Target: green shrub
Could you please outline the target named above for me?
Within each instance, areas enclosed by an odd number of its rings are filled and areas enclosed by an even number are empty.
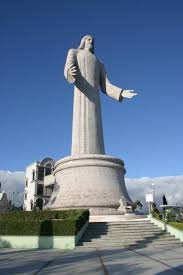
[[[158,215],[160,212],[155,203],[152,203],[151,208],[152,206],[152,212],[156,212]]]
[[[163,214],[159,212],[155,211],[152,211],[152,216],[157,219],[162,220],[163,218]]]
[[[0,235],[36,235],[41,236],[39,235],[49,236],[56,235],[54,236],[65,235],[76,235],[83,225],[88,221],[89,217],[89,210],[68,210],[66,211],[51,211],[29,212],[12,212],[8,213],[0,214]]]
[[[176,221],[176,215],[174,213],[170,212],[166,214],[166,218],[167,222],[172,222]]]
[[[47,210],[43,211],[26,211],[2,213],[0,215],[0,221],[3,220],[23,220],[27,221],[34,220],[41,220],[60,219],[74,219],[81,216],[85,211],[87,216],[88,214],[88,210],[78,209],[80,210],[72,210],[54,211]]]
[[[1,221],[0,224],[0,235],[25,235],[29,236],[30,235],[45,236],[49,236],[56,235],[54,236],[65,235],[75,235],[76,227],[76,222],[74,221],[61,221],[57,220],[41,221],[20,221],[20,220],[16,222],[14,221],[9,221],[5,220],[7,221]]]

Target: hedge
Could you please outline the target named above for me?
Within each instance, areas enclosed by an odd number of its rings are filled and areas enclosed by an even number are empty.
[[[53,211],[48,210],[42,211],[23,211],[13,212],[0,213],[0,221],[3,220],[22,220],[26,221],[35,220],[40,220],[61,219],[76,219],[76,218],[81,216],[82,215],[88,215],[88,210],[84,209],[80,209],[76,210],[71,210]]]
[[[50,236],[55,235],[53,236],[75,235],[88,220],[89,218],[89,210],[67,210],[65,211],[51,211],[29,212],[28,211],[22,212],[12,212],[0,214],[0,235],[25,235]]]
[[[157,219],[160,220],[162,220],[163,216],[163,215],[160,211],[159,213],[155,211],[152,211],[152,216]]]

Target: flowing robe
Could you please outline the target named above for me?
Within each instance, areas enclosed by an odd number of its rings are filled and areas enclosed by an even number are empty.
[[[73,115],[72,144],[71,155],[92,154],[105,154],[103,135],[102,119],[101,114],[100,94],[99,93],[100,89],[106,94],[114,99],[118,101],[122,101],[122,89],[115,86],[110,83],[107,76],[103,63],[100,62],[93,53],[88,50],[76,49],[70,49],[67,56],[64,72],[65,77],[69,83],[74,83],[74,94]],[[76,77],[71,76],[68,71],[71,66],[76,66],[77,73]]]

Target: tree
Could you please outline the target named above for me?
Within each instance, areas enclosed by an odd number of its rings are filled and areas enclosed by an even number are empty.
[[[163,205],[168,205],[167,199],[166,198],[164,193],[162,198],[163,202]]]

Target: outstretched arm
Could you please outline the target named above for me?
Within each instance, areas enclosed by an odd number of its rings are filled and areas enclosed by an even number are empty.
[[[122,90],[122,97],[125,98],[132,98],[137,95],[137,94],[138,93],[133,90]]]
[[[109,80],[104,66],[103,63],[100,63],[100,85],[102,92],[103,92],[109,96],[115,99],[115,100],[122,101],[124,97],[125,98],[131,98],[137,95],[138,94],[133,91],[135,90],[124,90],[121,88],[117,87],[112,84],[111,84]]]

